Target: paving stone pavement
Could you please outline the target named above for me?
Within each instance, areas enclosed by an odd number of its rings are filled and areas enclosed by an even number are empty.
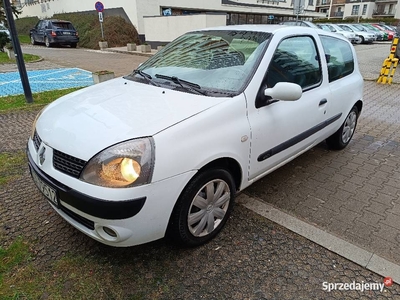
[[[116,249],[101,245],[72,228],[55,213],[40,194],[29,177],[28,169],[16,170],[23,177],[0,189],[0,246],[7,246],[20,234],[33,243],[35,263],[40,269],[68,254],[108,261],[112,264],[134,269],[138,276],[161,276],[164,283],[170,286],[170,292],[159,299],[396,299],[400,299],[400,286],[396,284],[382,292],[338,291],[327,292],[322,289],[322,282],[382,282],[381,277],[261,217],[239,205],[235,209],[225,229],[213,242],[196,249],[177,249],[164,240],[142,246],[124,249]],[[329,151],[323,143],[248,188],[246,194],[269,203],[278,208],[399,264],[400,224],[400,111],[400,90],[398,85],[381,85],[371,81],[365,81],[364,108],[353,140],[345,150],[339,152]],[[0,114],[0,153],[24,151],[31,124],[37,111],[24,111]],[[357,48],[363,50],[360,56],[360,67],[371,56],[376,63],[362,69],[363,74],[379,74],[382,58],[370,54],[367,48]],[[382,45],[373,50],[381,55],[386,46]],[[123,53],[119,59],[126,61]],[[77,58],[76,66],[81,67]],[[165,267],[169,272],[161,272]]]

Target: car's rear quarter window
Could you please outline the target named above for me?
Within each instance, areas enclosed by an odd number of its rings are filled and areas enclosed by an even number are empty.
[[[348,75],[354,72],[354,59],[352,50],[351,45],[347,42],[337,38],[325,36],[321,36],[321,40],[325,53],[328,68],[329,82],[335,81]]]

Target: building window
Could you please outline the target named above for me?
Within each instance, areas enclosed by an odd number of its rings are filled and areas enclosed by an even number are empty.
[[[367,10],[367,4],[364,4],[363,6],[362,15],[365,15]]]
[[[351,13],[351,15],[358,15],[359,13],[359,9],[360,5],[353,5]]]
[[[393,4],[391,4],[390,3],[389,8],[388,14],[394,14],[393,11]]]
[[[313,6],[314,5],[313,2],[315,0],[309,0],[308,4],[309,6]]]

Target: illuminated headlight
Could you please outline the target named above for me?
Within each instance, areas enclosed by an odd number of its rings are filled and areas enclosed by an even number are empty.
[[[154,164],[154,142],[152,138],[142,138],[120,143],[104,150],[92,158],[85,167],[81,175],[80,179],[89,183],[100,186],[116,188],[121,188],[147,184],[151,182]]]
[[[46,104],[46,106],[42,108],[38,114],[36,116],[32,125],[31,134],[31,139],[33,139],[36,127],[36,124],[40,116],[43,112],[47,106]]]

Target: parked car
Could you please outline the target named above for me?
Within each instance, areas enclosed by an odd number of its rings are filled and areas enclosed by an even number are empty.
[[[363,79],[359,71],[355,50],[349,41],[339,35],[313,28],[272,25],[238,25],[210,28],[189,32],[170,43],[127,76],[107,81],[66,95],[45,107],[36,117],[28,143],[27,150],[30,172],[35,183],[57,213],[76,228],[99,242],[114,246],[132,246],[168,236],[185,245],[196,246],[207,242],[217,235],[229,218],[236,193],[325,140],[331,149],[343,149],[351,142],[363,104]]]
[[[368,23],[362,23],[361,25],[367,29],[368,30],[372,32],[374,32],[378,34],[380,33],[382,35],[382,39],[383,41],[387,41],[388,39],[388,34],[384,31],[380,30],[377,28]]]
[[[3,32],[7,34],[8,38],[11,38],[10,32],[9,31],[4,25],[0,24],[0,32]]]
[[[356,42],[356,43],[361,44],[361,43],[365,44],[372,43],[376,40],[376,38],[375,34],[364,31],[361,31],[359,30],[351,24],[338,24],[338,26],[342,28],[342,29],[350,32],[354,32],[357,35],[358,39]]]
[[[386,32],[388,36],[388,40],[392,40],[395,35],[395,31],[391,30],[393,29],[388,29],[385,27],[379,24],[370,24],[373,26],[382,31]]]
[[[30,30],[30,34],[31,44],[35,45],[39,43],[45,43],[46,47],[50,47],[56,44],[66,45],[70,45],[72,48],[76,48],[79,41],[78,33],[74,27],[71,22],[67,21],[59,20],[40,20],[34,28]]]
[[[355,43],[359,41],[358,37],[357,36],[354,32],[350,32],[343,29],[337,25],[335,24],[319,23],[321,24],[317,24],[321,29],[339,34],[343,36],[348,39],[351,43]]]
[[[381,32],[381,31],[373,29],[371,29],[358,23],[352,23],[351,26],[358,30],[362,32],[366,32],[372,34],[374,34],[376,38],[376,41],[383,41],[384,39],[384,33]]]

